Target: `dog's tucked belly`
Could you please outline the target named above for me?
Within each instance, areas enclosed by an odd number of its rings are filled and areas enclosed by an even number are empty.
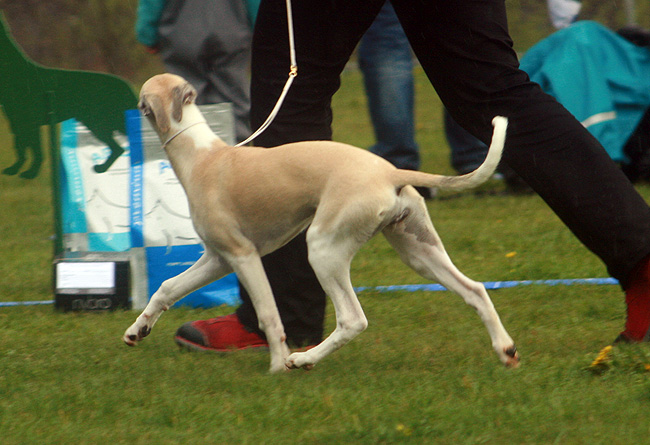
[[[263,256],[272,252],[280,248],[289,242],[300,233],[308,228],[311,218],[310,219],[290,228],[284,229],[273,230],[274,233],[266,235],[259,233],[255,234],[255,243],[260,256]]]
[[[245,199],[234,202],[222,199],[214,199],[207,205],[193,205],[190,199],[190,207],[196,231],[205,243],[218,251],[233,245],[239,245],[245,240],[253,244],[260,255],[265,255],[281,247],[307,228],[313,219],[315,207],[295,197],[290,197],[286,200],[277,200],[263,194],[260,198],[255,198],[254,192]],[[240,243],[233,243],[233,237],[241,239]]]

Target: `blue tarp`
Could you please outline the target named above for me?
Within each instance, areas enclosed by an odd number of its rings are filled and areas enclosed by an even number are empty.
[[[623,147],[650,105],[650,49],[637,46],[600,24],[590,21],[579,21],[565,29],[558,31],[529,49],[521,60],[521,68],[529,74],[530,78],[561,103],[596,137],[615,161],[627,162]]]

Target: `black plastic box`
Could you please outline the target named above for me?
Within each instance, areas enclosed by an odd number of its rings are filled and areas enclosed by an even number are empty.
[[[87,254],[63,258],[55,259],[53,273],[54,277],[55,309],[63,311],[108,311],[120,308],[131,309],[130,290],[130,264],[127,257],[122,256],[95,254]]]

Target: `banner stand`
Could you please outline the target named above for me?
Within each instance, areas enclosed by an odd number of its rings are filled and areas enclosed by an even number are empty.
[[[55,291],[57,307],[63,310],[97,310],[128,306],[109,297],[106,288],[115,293],[114,286],[101,285],[96,290],[85,287],[85,274],[92,270],[103,271],[102,266],[128,274],[126,282],[122,277],[113,277],[121,284],[128,282],[129,308],[143,310],[152,295],[164,281],[181,273],[199,259],[204,249],[191,221],[186,195],[161,147],[160,140],[148,121],[141,116],[138,110],[126,110],[125,117],[127,137],[116,137],[124,152],[105,173],[97,173],[94,167],[103,162],[111,151],[83,125],[75,120],[64,121],[61,126],[60,149],[60,197],[63,237],[63,252],[55,257]],[[239,303],[238,282],[233,274],[190,294],[176,305],[206,308],[224,304],[235,305]],[[234,144],[234,121],[231,104],[200,105],[202,112],[213,131],[227,143]],[[77,283],[68,275],[56,273],[63,269],[69,273],[78,272],[81,283]],[[102,295],[81,301],[80,295]],[[66,278],[63,288],[57,279]]]

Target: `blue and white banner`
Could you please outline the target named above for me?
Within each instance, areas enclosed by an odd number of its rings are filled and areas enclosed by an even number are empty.
[[[130,239],[129,208],[130,203],[129,190],[130,164],[127,140],[123,137],[118,140],[125,151],[105,174],[99,174],[94,171],[93,167],[104,162],[110,154],[109,148],[97,139],[83,124],[72,119],[63,122],[61,126],[61,197],[64,243],[64,252],[121,252],[128,251],[131,243]]]
[[[152,295],[162,282],[184,271],[201,257],[204,250],[200,239],[194,230],[185,193],[161,147],[159,138],[146,119],[142,118],[138,110],[130,110],[126,112],[127,130],[130,146],[131,174],[131,204],[130,211],[131,245],[134,251],[143,250],[146,261],[146,270],[148,294]],[[210,307],[224,304],[235,305],[239,303],[238,285],[235,275],[230,275],[187,296],[177,304],[195,307]],[[229,144],[234,144],[231,104],[215,104],[200,107],[213,131]]]
[[[128,140],[123,137],[119,144],[126,150],[106,173],[98,174],[93,169],[94,165],[102,164],[109,154],[109,148],[95,138],[86,127],[74,120],[63,121],[61,135],[61,196],[64,233],[64,248],[66,252],[129,252],[132,275],[132,300],[134,309],[142,309],[163,281],[181,273],[199,259],[203,252],[203,246],[193,227],[185,194],[162,149],[160,141],[147,120],[142,118],[137,110],[128,110],[126,114]],[[240,302],[236,276],[230,275],[187,296],[177,304],[195,307],[212,307],[224,304],[235,305]],[[230,103],[200,106],[213,131],[229,144],[234,144],[233,119]]]

